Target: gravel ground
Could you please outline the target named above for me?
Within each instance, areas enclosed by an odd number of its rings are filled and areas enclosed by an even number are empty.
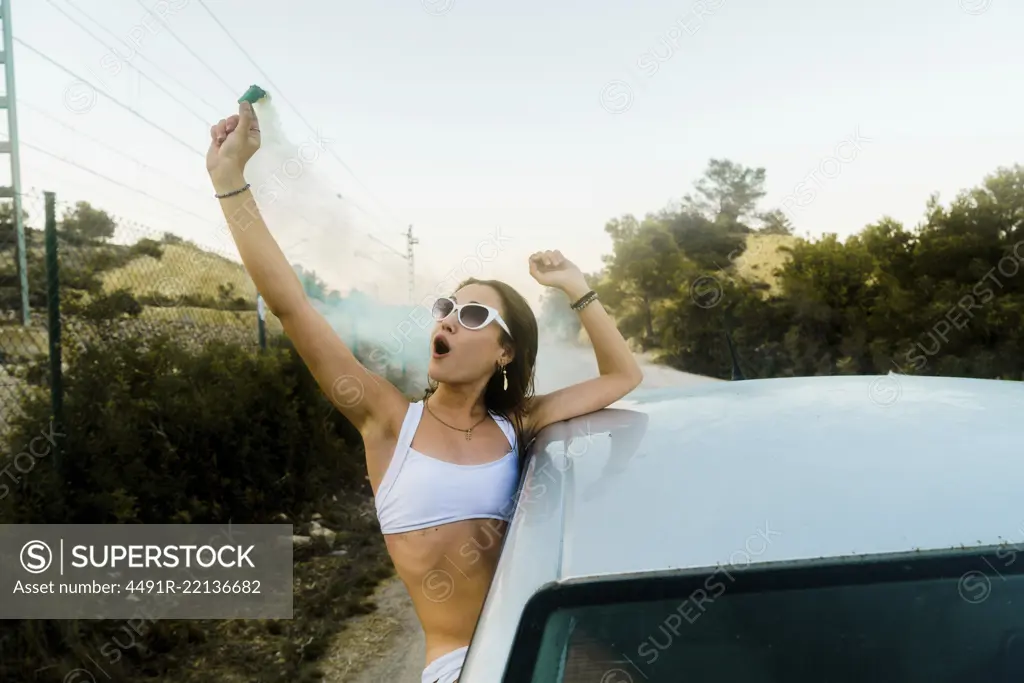
[[[399,578],[393,577],[380,584],[372,599],[377,608],[374,612],[351,619],[348,628],[341,633],[322,663],[326,683],[418,683],[425,663],[424,638],[407,592]]]

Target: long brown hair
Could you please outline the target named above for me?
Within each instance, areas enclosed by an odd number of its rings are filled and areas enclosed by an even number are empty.
[[[498,364],[484,389],[484,404],[487,409],[509,420],[515,428],[521,464],[524,460],[528,441],[531,436],[524,433],[524,420],[529,401],[534,396],[534,373],[538,348],[538,325],[535,315],[525,298],[509,285],[497,280],[481,280],[471,277],[457,285],[456,291],[470,284],[484,285],[494,289],[502,300],[503,317],[512,334],[511,338],[502,330],[501,335],[502,343],[513,350],[513,360],[504,367],[508,382],[508,389],[504,389],[504,377]],[[437,386],[429,383],[424,400],[433,393]]]

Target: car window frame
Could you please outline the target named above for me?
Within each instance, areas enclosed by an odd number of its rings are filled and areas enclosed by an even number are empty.
[[[1024,544],[1006,544],[927,551],[911,551],[871,555],[772,562],[727,569],[736,581],[729,586],[729,594],[862,585],[877,583],[961,579],[971,572],[995,573],[1005,575],[1024,575],[1024,562],[1016,560],[1017,553],[1024,551]],[[684,600],[703,588],[708,577],[724,569],[720,567],[703,567],[670,572],[662,572],[613,578],[604,577],[553,584],[540,588],[525,605],[510,648],[502,683],[532,683],[545,629],[550,619],[558,610],[612,604],[625,604],[677,599]],[[1009,564],[1005,562],[1008,555],[1014,557]]]

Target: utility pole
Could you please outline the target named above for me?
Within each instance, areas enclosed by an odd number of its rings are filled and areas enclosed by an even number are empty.
[[[16,250],[18,281],[21,297],[21,316],[23,326],[28,324],[30,310],[29,306],[25,236],[23,218],[20,169],[19,139],[17,123],[15,78],[10,0],[0,0],[0,21],[2,21],[2,35],[3,49],[0,53],[0,61],[4,66],[6,86],[5,94],[0,97],[0,110],[6,110],[8,125],[8,140],[0,143],[0,154],[10,155],[11,185],[6,187],[0,187],[0,199],[13,199],[13,218],[16,234]]]
[[[408,276],[409,280],[408,284],[409,288],[409,301],[410,305],[414,304],[415,288],[414,253],[413,246],[419,243],[419,240],[413,237],[413,226],[410,225],[406,234],[407,246]]]
[[[413,237],[411,224],[405,233],[401,233],[406,239],[407,248],[404,254],[372,235],[368,235],[370,239],[385,247],[392,252],[398,257],[407,261],[408,267],[408,273],[409,301],[410,305],[414,304],[415,289],[414,280],[414,257],[413,246],[419,243],[419,240]],[[356,251],[356,256],[374,260],[370,255]]]
[[[261,294],[257,293],[258,334],[258,341],[261,349],[266,349],[266,329],[265,325],[266,307],[265,302]]]

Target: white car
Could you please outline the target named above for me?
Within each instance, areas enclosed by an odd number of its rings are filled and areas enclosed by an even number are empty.
[[[609,409],[547,428],[534,444],[497,571],[459,683],[1018,683],[1024,680],[1024,538],[1024,382],[887,375],[750,380],[635,393]]]

